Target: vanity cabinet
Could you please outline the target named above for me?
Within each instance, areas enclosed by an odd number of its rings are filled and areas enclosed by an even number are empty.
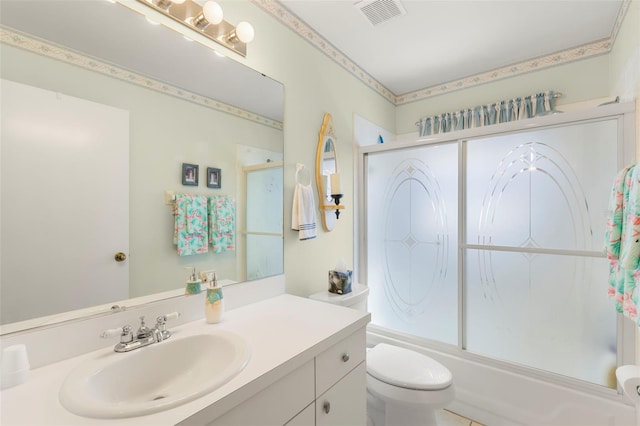
[[[250,425],[273,426],[277,425],[298,426],[320,425],[325,426],[335,425],[364,426],[366,422],[366,333],[364,327],[324,351],[270,386],[211,422],[210,426],[233,426]]]
[[[172,341],[210,334],[234,333],[243,338],[251,351],[251,358],[242,371],[213,391],[173,407],[140,416],[111,419],[100,419],[76,415],[64,408],[60,402],[59,391],[71,373],[85,363],[124,362],[123,366],[135,365],[124,360],[147,356],[149,347],[132,354],[115,354],[111,345],[62,360],[44,358],[42,366],[32,369],[28,382],[0,392],[0,424],[39,426],[45,424],[62,424],[70,426],[82,426],[112,424],[120,426],[158,425],[167,426],[284,426],[337,425],[362,426],[366,425],[366,327],[370,320],[370,314],[287,294],[281,294],[228,310],[221,324],[207,324],[202,318],[174,327]],[[30,349],[44,354],[63,331],[65,336],[92,335],[98,340],[96,330],[106,329],[127,322],[123,313],[113,318],[92,319],[82,323],[46,329],[16,337],[27,340],[11,342],[29,344]],[[172,309],[202,312],[202,305],[190,296],[183,301],[171,302]],[[214,373],[221,365],[214,355],[205,371],[193,370],[194,374]],[[149,317],[157,316],[159,308],[154,305],[140,310]],[[181,362],[185,360],[170,355],[166,362]],[[141,385],[151,386],[156,382],[144,380]],[[171,312],[165,305],[160,312]]]
[[[333,425],[366,425],[366,336],[365,329],[362,329],[334,345],[320,354],[315,359],[316,407],[316,425],[328,426]]]
[[[288,422],[287,422],[285,426],[307,426],[315,424],[315,415],[316,417],[315,408],[315,401],[310,404],[301,412]]]
[[[273,384],[216,419],[209,425],[214,426],[244,426],[248,425],[277,426],[283,425],[293,418],[304,408],[312,403],[315,399],[314,386],[314,359],[306,363]]]

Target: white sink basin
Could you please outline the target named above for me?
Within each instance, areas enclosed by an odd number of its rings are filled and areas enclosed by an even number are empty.
[[[144,415],[168,409],[190,401],[214,390],[229,381],[245,367],[250,357],[250,351],[245,341],[236,334],[220,330],[213,334],[202,334],[183,337],[172,337],[168,340],[126,353],[111,353],[86,361],[74,369],[67,377],[60,390],[60,401],[65,408],[77,415],[96,418],[118,418]]]

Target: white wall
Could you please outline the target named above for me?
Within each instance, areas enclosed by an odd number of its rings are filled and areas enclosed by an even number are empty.
[[[237,182],[235,171],[236,143],[274,151],[282,151],[282,131],[278,130],[207,108],[99,74],[3,44],[0,50],[3,78],[59,92],[130,111],[130,280],[132,297],[178,288],[184,284],[187,274],[183,266],[194,265],[199,269],[217,269],[219,279],[236,277],[236,252],[179,257],[172,242],[173,214],[170,206],[164,203],[163,190],[206,194],[227,194],[236,198]],[[200,184],[197,188],[181,186],[181,166],[183,162],[200,164]],[[222,190],[206,188],[206,167],[222,168]]]

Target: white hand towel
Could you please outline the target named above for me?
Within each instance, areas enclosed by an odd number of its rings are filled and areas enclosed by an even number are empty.
[[[299,231],[299,240],[306,240],[316,238],[315,205],[313,191],[310,185],[303,185],[299,183],[295,186],[292,209],[292,229],[298,231]]]

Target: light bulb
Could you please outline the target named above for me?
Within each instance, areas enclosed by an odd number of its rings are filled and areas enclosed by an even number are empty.
[[[241,21],[237,26],[235,32],[237,38],[241,41],[245,43],[250,43],[253,39],[255,34],[253,26],[249,23],[245,21]]]
[[[211,24],[218,25],[223,19],[223,11],[221,7],[217,2],[213,1],[208,1],[204,4],[202,12],[206,20]]]

